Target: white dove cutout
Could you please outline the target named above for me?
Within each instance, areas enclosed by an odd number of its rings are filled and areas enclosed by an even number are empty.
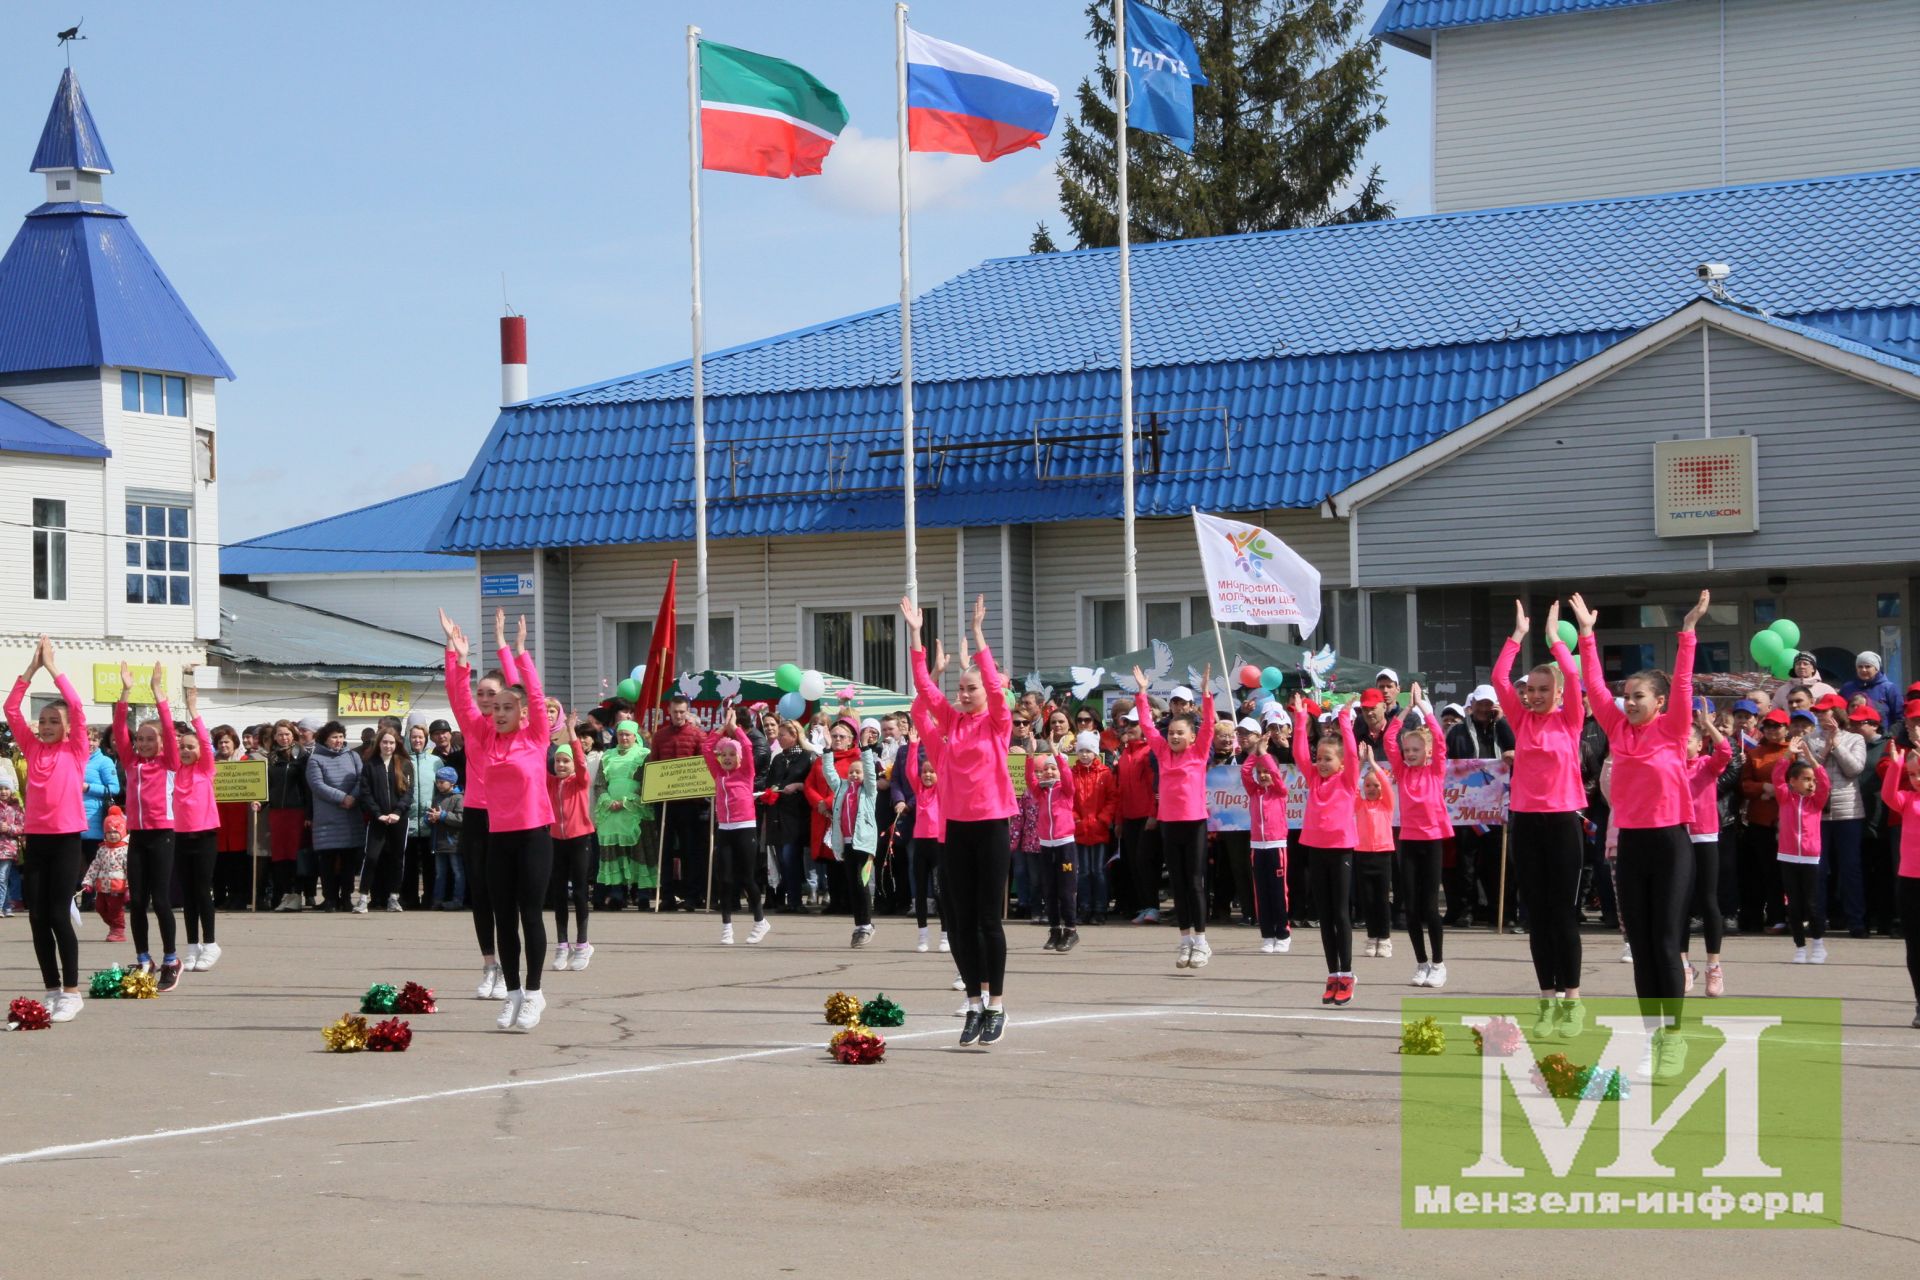
[[[701,678],[693,672],[683,672],[677,679],[677,689],[679,693],[690,701],[699,700],[701,692]]]
[[[1073,683],[1072,687],[1073,697],[1078,701],[1084,701],[1094,689],[1099,687],[1106,674],[1104,667],[1094,667],[1072,666],[1069,670]]]
[[[719,677],[716,683],[716,690],[719,697],[722,701],[732,701],[738,698],[741,687],[741,680],[736,674]]]
[[[1053,687],[1042,683],[1039,673],[1034,672],[1024,676],[1023,691],[1027,693],[1033,693],[1041,695],[1043,701],[1050,701],[1054,692]]]
[[[1142,669],[1148,680],[1148,693],[1167,693],[1174,687],[1168,678],[1172,671],[1174,659],[1169,645],[1159,640],[1151,640],[1150,646],[1153,657],[1153,666]],[[1130,693],[1140,693],[1130,674],[1117,674],[1116,679],[1122,689]]]

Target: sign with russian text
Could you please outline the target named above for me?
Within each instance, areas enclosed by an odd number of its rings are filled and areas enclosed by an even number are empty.
[[[1448,780],[1443,791],[1450,821],[1457,826],[1506,824],[1510,767],[1502,760],[1451,759],[1446,762]],[[1249,801],[1237,764],[1210,766],[1207,772],[1208,831],[1246,831],[1250,828]],[[1289,828],[1297,830],[1303,826],[1307,791],[1305,775],[1296,766],[1284,765],[1279,767],[1288,784],[1287,815]],[[1397,794],[1391,822],[1399,823]],[[1391,775],[1383,769],[1391,788]]]
[[[485,598],[531,596],[534,592],[534,575],[530,573],[481,574],[481,596]]]
[[[1661,537],[1686,537],[1749,533],[1758,530],[1757,442],[1754,436],[1726,436],[1654,443],[1654,532]]]
[[[1272,533],[1258,527],[1192,511],[1213,615],[1215,621],[1295,625],[1303,635],[1316,628],[1321,614],[1320,573]]]
[[[655,803],[710,798],[715,795],[714,780],[703,755],[664,760],[649,759],[643,767],[642,802]]]
[[[337,684],[337,715],[342,718],[375,718],[385,716],[404,717],[411,708],[412,686],[405,682],[370,682],[341,680]]]
[[[213,783],[214,800],[219,803],[264,802],[268,799],[268,763],[262,760],[216,761]]]

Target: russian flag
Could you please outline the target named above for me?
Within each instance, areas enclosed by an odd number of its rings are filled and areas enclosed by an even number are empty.
[[[907,88],[909,150],[974,155],[984,162],[1028,148],[1037,148],[1052,129],[1058,110],[1059,91],[1052,83],[958,45],[927,37],[911,29],[906,32],[908,65]]]

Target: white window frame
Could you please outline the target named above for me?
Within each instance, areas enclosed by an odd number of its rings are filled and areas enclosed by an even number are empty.
[[[183,509],[187,516],[187,530],[185,539],[166,533],[157,539],[143,530],[139,535],[123,532],[118,540],[123,548],[120,562],[122,598],[127,607],[156,608],[196,608],[202,585],[197,579],[195,547],[196,507],[189,495],[129,492],[124,495],[122,506],[123,531],[125,507]],[[170,583],[167,601],[156,603],[146,599],[144,579],[157,573],[146,566],[144,551],[146,544],[157,540],[169,545],[180,543],[186,547],[187,565],[183,570],[174,570],[169,566],[158,571],[158,577],[185,577],[188,584],[188,601],[182,605],[173,603]],[[125,576],[136,572],[143,578],[142,600],[124,599]],[[135,541],[142,546],[142,564],[137,567],[125,564],[124,548]]]
[[[642,622],[651,624],[657,621],[657,614],[652,615],[621,612],[595,614],[598,668],[609,681],[607,697],[619,681],[626,678],[631,667],[613,671],[618,651],[617,626]],[[715,610],[709,609],[709,623],[724,619],[732,621],[734,636],[734,667],[738,669],[740,661],[741,625],[737,610]],[[692,670],[686,664],[680,663],[681,670]],[[674,671],[672,676],[677,678],[681,671]],[[680,625],[680,619],[676,618],[676,626]]]
[[[183,422],[191,421],[193,397],[192,379],[184,375],[149,369],[121,368],[122,390],[121,413],[158,421]],[[170,378],[181,383],[182,413],[177,415],[165,412],[165,395],[166,383]],[[124,379],[129,373],[141,379],[141,408],[126,409]],[[145,407],[145,380],[148,376],[161,379],[161,410],[156,412]]]
[[[1405,597],[1407,606],[1406,671],[1420,671],[1418,644],[1418,591],[1412,588],[1402,589],[1325,588],[1323,594],[1325,602],[1320,625],[1312,635],[1312,646],[1331,645],[1338,656],[1364,662],[1384,661],[1375,655],[1373,647],[1373,598],[1377,595],[1399,595]],[[1356,591],[1358,595],[1357,625],[1359,636],[1347,637],[1339,623],[1339,610],[1335,601],[1342,594]]]
[[[910,693],[912,681],[910,670],[910,641],[904,620],[899,617],[899,601],[895,598],[889,600],[875,599],[799,604],[796,608],[793,652],[800,656],[795,659],[802,668],[822,670],[830,678],[839,673],[828,673],[818,667],[813,646],[813,619],[815,615],[829,613],[851,613],[857,623],[859,615],[890,614],[895,618],[896,669],[901,687],[895,692]],[[937,624],[948,626],[951,618],[942,596],[926,596],[920,602],[921,608],[937,610]],[[864,672],[855,672],[844,677],[863,684],[875,684]],[[856,665],[864,666],[857,637],[853,649]],[[930,644],[933,637],[923,636],[923,641]]]
[[[71,526],[67,522],[68,501],[64,499],[32,498],[30,502],[31,534],[30,543],[29,572],[33,577],[31,584],[32,598],[37,601],[63,603],[69,601],[69,535]],[[60,525],[41,525],[38,508],[44,503],[58,505]],[[42,555],[43,539],[46,550],[48,592],[43,595],[39,592],[37,572]]]
[[[1170,640],[1212,629],[1211,611],[1196,611],[1194,601],[1206,598],[1205,586],[1194,591],[1162,591],[1139,594],[1141,634],[1144,642],[1156,639]],[[1123,597],[1101,591],[1082,590],[1076,596],[1076,653],[1084,659],[1112,656],[1092,651],[1098,635],[1093,609],[1097,604],[1122,601]],[[1163,637],[1149,634],[1146,627],[1146,611],[1149,605],[1163,605],[1176,604],[1181,605],[1182,627],[1181,636]],[[1273,638],[1273,626],[1261,626],[1253,633],[1265,638]],[[1223,624],[1223,630],[1237,629]]]

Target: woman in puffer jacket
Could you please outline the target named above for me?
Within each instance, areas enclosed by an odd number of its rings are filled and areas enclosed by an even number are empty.
[[[312,841],[317,866],[329,906],[338,913],[352,910],[353,881],[362,859],[366,843],[366,824],[358,808],[357,794],[363,763],[358,753],[348,749],[346,730],[339,721],[330,721],[319,730],[307,766],[307,782],[313,800]]]

